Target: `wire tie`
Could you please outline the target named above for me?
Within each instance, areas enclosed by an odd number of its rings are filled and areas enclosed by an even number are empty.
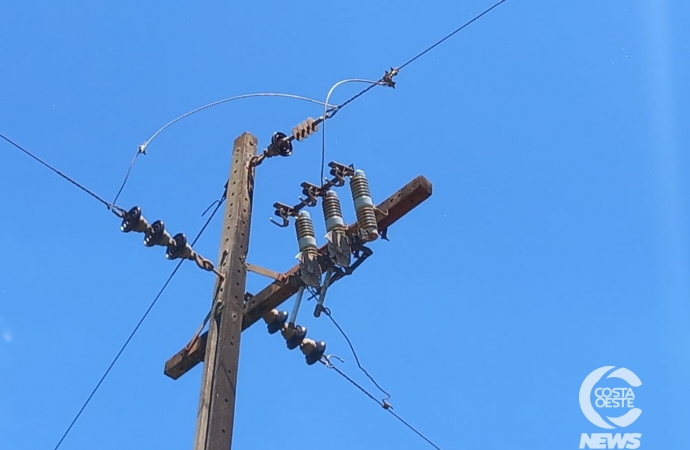
[[[336,355],[332,354],[328,355],[326,355],[321,358],[320,362],[322,362],[327,368],[332,369],[335,367],[331,362],[331,358],[334,358],[338,360],[342,363],[344,363],[344,359]]]
[[[395,76],[399,74],[399,68],[395,67],[391,67],[391,69],[385,73],[382,79],[381,80],[383,84],[392,88],[395,88],[396,82],[392,80]]]

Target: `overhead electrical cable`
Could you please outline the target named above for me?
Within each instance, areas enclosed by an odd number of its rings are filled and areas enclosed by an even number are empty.
[[[60,171],[37,156],[12,140],[0,133],[0,137],[7,142],[27,155],[59,176],[72,184],[96,200],[104,205],[110,210],[120,217],[123,213],[127,212],[123,209],[118,207],[113,203],[110,203],[70,177]]]
[[[324,314],[328,317],[344,338],[350,348],[352,354],[358,367],[370,380],[377,388],[379,390],[386,396],[383,400],[384,402],[392,397],[385,389],[383,389],[380,385],[369,373],[362,365],[359,358],[354,346],[352,342],[348,336],[332,315],[331,309],[327,308],[323,308]]]
[[[422,433],[416,428],[406,421],[394,411],[391,405],[385,401],[380,401],[368,391],[351,378],[336,366],[331,363],[330,360],[333,356],[324,358],[325,362],[322,361],[326,367],[333,370],[358,389],[369,398],[394,416],[395,418],[437,450],[441,450],[442,449]]]
[[[300,100],[328,107],[332,107],[332,105],[328,105],[318,100],[303,96],[291,94],[279,93],[254,93],[250,94],[244,94],[235,96],[212,102],[187,112],[175,118],[164,125],[160,128],[142,144],[138,148],[134,156],[129,165],[123,181],[115,197],[114,202],[116,202],[128,181],[132,169],[139,155],[145,154],[148,147],[155,138],[167,128],[185,118],[202,111],[222,104],[241,99],[259,97],[279,97]]]
[[[181,258],[173,270],[137,323],[91,392],[78,411],[54,448],[54,450],[58,450],[61,445],[85,409],[101,386],[135,335],[178,271],[185,260]],[[212,212],[192,242],[193,247],[202,235],[225,200],[225,196],[216,201],[216,205]]]
[[[333,91],[337,87],[341,84],[352,81],[366,82],[370,83],[370,85],[340,104],[333,108],[328,113],[324,107],[324,113],[319,122],[323,122],[322,133],[321,166],[320,179],[323,183],[323,178],[325,159],[325,121],[333,117],[341,109],[371,90],[376,86],[381,85],[392,87],[396,86],[392,78],[398,75],[399,71],[411,64],[433,49],[441,44],[499,6],[507,0],[500,0],[477,15],[420,52],[401,65],[393,68],[389,71],[378,81],[358,80],[344,80],[334,85],[329,92],[326,102],[328,102]]]

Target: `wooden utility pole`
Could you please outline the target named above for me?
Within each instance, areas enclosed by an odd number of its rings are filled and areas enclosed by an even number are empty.
[[[214,294],[212,311],[208,335],[204,340],[206,344],[204,360],[205,361],[195,439],[194,450],[228,450],[231,446],[233,427],[242,322],[245,307],[246,257],[248,252],[254,181],[254,169],[250,161],[257,151],[257,139],[249,133],[244,133],[234,141],[229,180],[226,190],[226,205],[219,252],[219,272],[225,277],[217,280]]]
[[[302,284],[299,263],[281,275],[247,263],[249,244],[255,169],[252,160],[257,152],[257,139],[249,133],[245,133],[234,141],[230,175],[226,190],[226,204],[217,271],[223,276],[216,281],[208,332],[202,334],[166,362],[164,373],[171,378],[177,379],[200,363],[204,365],[194,450],[230,450],[232,438],[241,332],[251,326],[298,292]],[[431,196],[432,184],[420,175],[377,206],[375,213],[378,228],[382,236],[386,236],[388,228]],[[269,285],[252,297],[245,290],[247,268],[275,279]],[[366,256],[360,255],[357,261],[349,267],[350,272],[340,274],[348,275],[371,254],[371,250]],[[349,235],[356,235],[359,225],[355,223],[346,228]],[[329,255],[325,244],[318,250],[321,255]],[[327,270],[326,262],[319,260],[322,270]],[[332,283],[343,277],[332,278]]]

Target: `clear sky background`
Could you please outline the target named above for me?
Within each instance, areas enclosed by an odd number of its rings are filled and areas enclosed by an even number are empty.
[[[690,5],[665,0],[560,2],[512,0],[401,72],[396,89],[376,88],[327,122],[327,158],[366,169],[375,201],[380,201],[419,174],[433,182],[434,196],[390,229],[391,241],[372,244],[375,254],[354,276],[331,289],[326,303],[357,346],[363,363],[391,393],[395,410],[445,449],[577,449],[581,433],[601,432],[584,418],[577,401],[580,384],[593,369],[609,365],[627,367],[642,379],[635,403],[644,413],[626,432],[642,432],[642,449],[682,448],[690,419],[690,259],[688,230],[690,82]],[[0,4],[0,130],[105,197],[112,198],[138,145],[168,120],[205,103],[246,92],[286,92],[323,99],[332,84],[349,77],[377,78],[490,5],[485,1],[218,2],[142,1],[24,1]],[[145,249],[139,235],[122,235],[119,220],[96,202],[3,142],[0,149],[2,232],[0,236],[0,449],[51,450],[173,267],[161,248]],[[427,445],[336,374],[319,365],[310,366],[260,323],[243,334],[234,443],[238,449],[425,449]],[[186,262],[62,446],[64,450],[191,449],[201,376],[200,366],[176,382],[162,375],[163,363],[189,340],[210,306],[214,276]],[[263,149],[274,131],[288,131],[304,117],[321,115],[319,106],[286,99],[246,99],[208,110],[170,127],[140,158],[119,204],[142,207],[148,220],[163,219],[171,231],[194,236],[204,220],[199,214],[223,191],[233,139],[246,130],[257,136]],[[294,157],[270,160],[257,171],[250,262],[282,271],[294,265],[297,245],[293,231],[269,224],[273,202],[295,202],[301,181],[318,181],[320,137],[296,145]],[[328,351],[346,358],[342,369],[373,390],[356,368],[345,342],[326,318],[313,319],[310,303],[301,315],[312,337],[328,341]],[[196,247],[200,253],[216,260],[220,214]],[[343,101],[362,87],[348,84],[335,92],[333,101]],[[347,190],[341,190],[347,221],[355,220]],[[252,275],[247,289],[256,293],[268,280]],[[314,210],[319,238],[325,234],[320,213]]]

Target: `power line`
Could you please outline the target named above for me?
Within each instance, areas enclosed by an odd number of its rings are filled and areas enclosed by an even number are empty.
[[[264,93],[262,94],[249,94],[226,99],[206,105],[184,114],[169,122],[161,128],[139,147],[129,166],[123,182],[112,204],[106,201],[94,193],[4,136],[0,134],[3,139],[105,205],[109,209],[117,214],[124,214],[124,210],[114,205],[124,188],[138,156],[145,153],[146,148],[155,137],[168,127],[180,120],[195,113],[219,104],[242,98],[257,96],[280,96],[298,98],[300,96],[292,96],[285,94],[276,94]],[[406,67],[507,0],[501,0],[406,62],[398,68],[394,68],[377,82],[362,80],[372,84],[336,107],[332,107],[327,103],[333,91],[338,84],[331,89],[325,103],[303,97],[301,99],[325,105],[323,121],[333,116],[342,108],[380,84],[394,86],[392,79],[401,69]],[[54,450],[58,449],[110,372],[166,288],[181,266],[182,259],[172,272],[107,369],[57,444]],[[340,370],[328,362],[327,367],[331,368],[359,389],[370,398],[389,412],[408,428],[417,434],[436,449],[441,449],[420,432],[391,410],[391,406],[385,400],[380,401]],[[360,364],[353,346],[349,339],[332,317],[328,314],[331,319],[347,340],[360,369],[387,395],[389,394],[379,386]],[[221,200],[195,239],[192,245],[197,241],[222,204]],[[322,180],[325,160],[325,133],[322,139],[322,152],[321,175]],[[327,113],[330,106],[330,117]],[[356,80],[344,80],[347,82]]]
[[[413,57],[399,67],[394,68],[378,81],[382,83],[386,81],[386,76],[390,74],[397,75],[398,71],[406,67],[433,49],[470,25],[503,3],[508,0],[500,0],[488,8],[460,26]],[[337,106],[335,110],[339,110],[361,96],[372,89],[376,85],[370,85],[341,104]]]
[[[351,79],[343,80],[337,83],[329,90],[324,107],[324,112],[322,116],[322,130],[320,184],[324,179],[325,157],[325,126],[326,120],[331,118],[341,109],[363,95],[371,90],[378,85],[385,85],[394,87],[395,83],[391,80],[398,72],[424,55],[465,28],[485,15],[507,0],[501,0],[496,3],[439,40],[400,66],[392,69],[383,76],[380,80],[376,81],[357,79]],[[327,109],[331,94],[340,85],[349,82],[359,82],[370,83],[370,85],[362,90],[339,105],[330,109],[330,116]]]
[[[323,105],[326,107],[332,107],[332,105],[324,104],[323,102],[307,97],[298,95],[281,93],[254,93],[250,94],[244,94],[227,98],[210,103],[194,109],[183,114],[170,121],[157,130],[152,136],[139,146],[136,153],[131,161],[123,181],[117,193],[113,202],[116,202],[128,181],[131,171],[139,155],[146,154],[146,150],[149,144],[161,133],[166,129],[177,122],[185,118],[209,108],[236,100],[257,97],[277,97],[293,99],[305,101],[316,104]]]
[[[158,130],[139,147],[129,166],[122,184],[117,193],[114,202],[116,202],[125,187],[132,169],[138,156],[145,153],[147,147],[155,137],[168,127],[177,122],[193,114],[217,105],[239,99],[264,96],[292,98],[322,105],[324,106],[324,114],[317,124],[322,122],[322,142],[320,180],[323,183],[325,162],[325,121],[333,116],[341,109],[378,85],[384,85],[395,86],[391,79],[401,70],[485,15],[507,0],[501,0],[496,3],[457,28],[400,66],[393,69],[377,81],[357,79],[349,79],[338,82],[330,89],[325,102],[298,95],[277,93],[266,93],[246,94],[228,98],[214,102],[208,104],[190,111],[170,121]],[[335,106],[329,104],[330,97],[337,86],[350,82],[363,82],[371,84],[339,105]]]
[[[400,416],[393,411],[391,405],[384,401],[379,401],[369,392],[337,367],[330,362],[329,357],[325,357],[325,361],[324,364],[327,368],[335,370],[339,375],[348,381],[373,401],[381,406],[409,429],[415,433],[436,449],[440,450],[442,449],[417,429],[406,421]]]
[[[400,70],[404,68],[424,55],[459,32],[479,19],[506,1],[507,0],[500,0],[479,14],[450,33],[427,48],[397,68]]]
[[[127,211],[117,206],[113,203],[108,202],[90,190],[41,159],[23,147],[2,134],[0,134],[0,138],[1,138],[44,166],[83,191],[104,205],[110,210],[114,212],[119,217]]]
[[[54,450],[58,450],[62,443],[69,433],[106,378],[145,320],[171,281],[178,271],[185,260],[181,259],[171,273],[138,322],[108,367],[79,410],[54,448]],[[217,202],[214,209],[192,242],[191,246],[194,246],[198,240],[202,235],[222,204],[225,199],[225,193]]]
[[[381,387],[378,383],[368,372],[361,364],[354,346],[348,336],[343,329],[337,322],[332,315],[330,308],[323,308],[324,314],[329,318],[345,339],[349,346],[358,367],[386,397],[382,400],[385,401],[391,398],[391,396],[386,390]]]
[[[330,98],[336,88],[344,84],[353,82],[366,83],[370,84],[369,89],[379,84],[383,84],[379,81],[375,81],[362,79],[345,79],[334,84],[330,89],[325,100],[324,105],[323,117],[327,117]],[[325,147],[326,143],[325,134],[326,121],[324,120],[322,124],[322,129],[321,158],[320,173],[319,186],[324,182],[325,160]],[[333,110],[333,112],[337,111],[337,108]]]

